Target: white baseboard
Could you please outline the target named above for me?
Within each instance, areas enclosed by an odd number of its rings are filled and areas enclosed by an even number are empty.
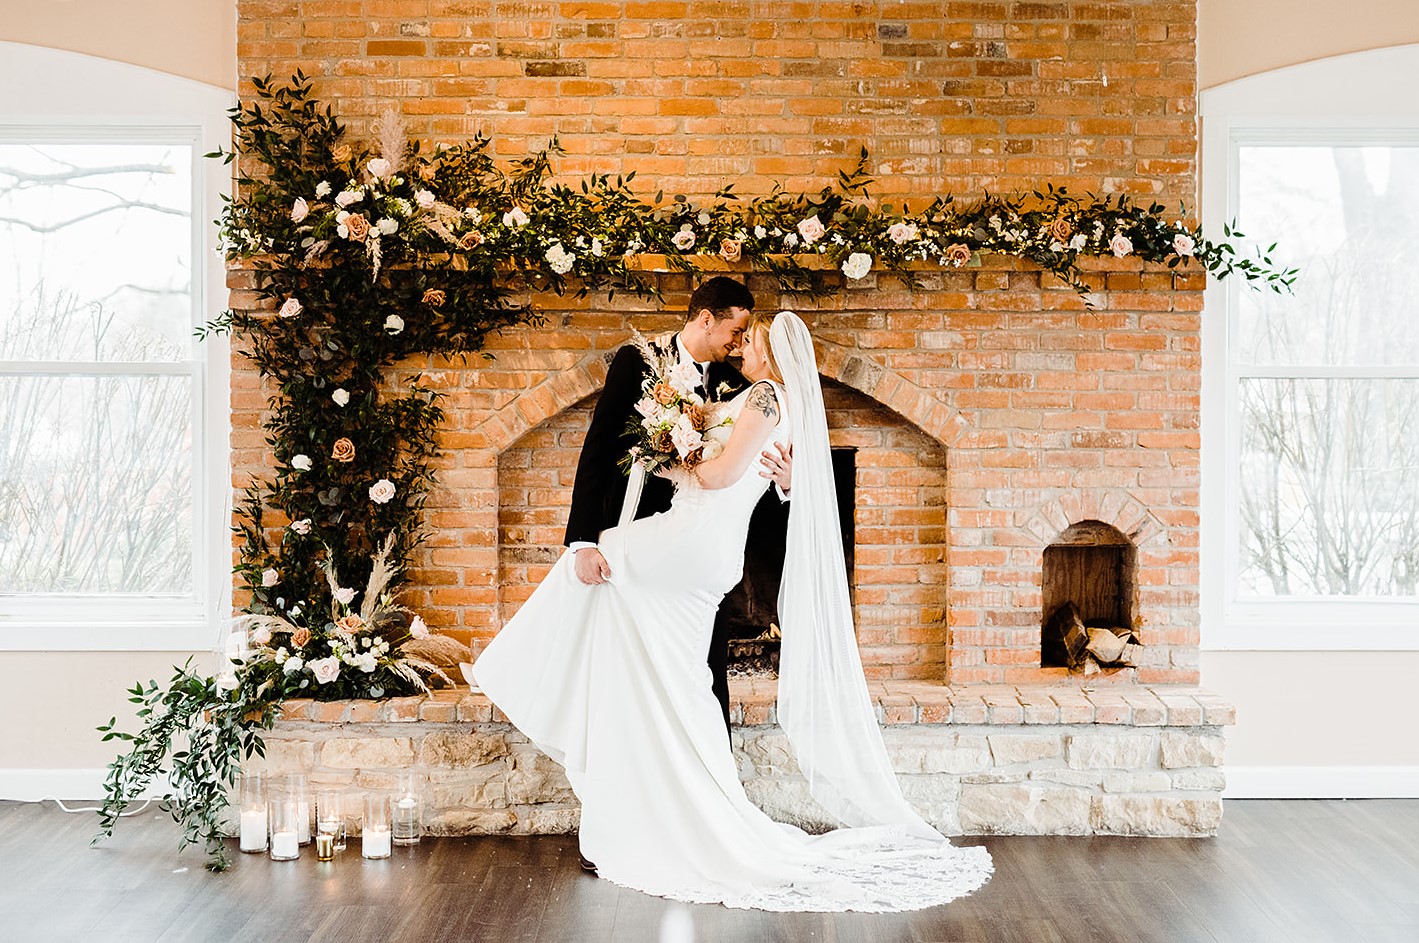
[[[1230,766],[1225,768],[1227,784],[1222,796],[1227,799],[1419,798],[1419,766],[1316,766],[1310,767]]]
[[[97,800],[103,796],[103,786],[107,773],[107,768],[30,769],[20,768],[0,769],[0,800],[36,801],[47,798],[86,800]],[[157,793],[150,792],[142,798],[157,798]]]

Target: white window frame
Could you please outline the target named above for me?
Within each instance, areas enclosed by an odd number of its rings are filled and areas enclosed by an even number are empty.
[[[193,344],[191,359],[169,363],[0,363],[0,373],[11,375],[174,375],[192,378],[193,591],[191,596],[0,594],[0,651],[214,651],[231,610],[229,346],[223,337]],[[165,142],[192,146],[192,321],[195,328],[226,308],[225,270],[212,221],[222,213],[221,193],[231,185],[227,166],[202,155],[230,145],[228,110],[237,102],[231,91],[148,69],[79,54],[18,43],[0,42],[0,141],[31,140],[49,142]]]
[[[1336,651],[1419,650],[1419,599],[1356,597],[1290,597],[1273,600],[1239,597],[1239,478],[1241,427],[1238,386],[1243,377],[1388,378],[1419,377],[1419,367],[1272,367],[1240,364],[1236,356],[1236,311],[1241,292],[1252,290],[1236,277],[1208,283],[1202,327],[1203,363],[1202,412],[1202,648],[1210,650],[1263,650]],[[1412,91],[1419,83],[1419,44],[1339,56],[1252,76],[1204,91],[1200,96],[1202,175],[1201,216],[1212,239],[1220,238],[1222,224],[1236,218],[1238,207],[1239,147],[1258,143],[1419,145],[1419,103]],[[1269,238],[1244,227],[1246,247]]]

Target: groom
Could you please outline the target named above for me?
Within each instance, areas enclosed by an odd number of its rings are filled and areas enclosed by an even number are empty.
[[[575,553],[575,575],[585,584],[598,585],[611,576],[609,565],[596,545],[601,532],[617,524],[627,489],[627,477],[618,464],[633,443],[624,436],[629,423],[639,415],[634,410],[650,368],[634,344],[626,344],[616,352],[586,435],[577,468],[564,543]],[[721,275],[704,282],[691,295],[685,327],[670,340],[682,363],[693,363],[703,379],[696,389],[707,401],[730,399],[749,383],[727,360],[738,349],[755,301],[745,285]],[[714,691],[729,729],[727,668],[728,625],[722,604],[708,656]],[[669,509],[674,488],[666,478],[647,476],[634,516],[640,518]],[[766,452],[762,455],[765,472],[779,487],[779,497],[763,499],[777,501],[785,498],[790,485],[791,463],[788,455]],[[729,595],[742,591],[742,584]]]

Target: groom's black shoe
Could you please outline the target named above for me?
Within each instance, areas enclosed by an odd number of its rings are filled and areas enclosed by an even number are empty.
[[[581,869],[586,872],[595,875],[597,872],[597,866],[583,855],[579,855],[579,860]]]

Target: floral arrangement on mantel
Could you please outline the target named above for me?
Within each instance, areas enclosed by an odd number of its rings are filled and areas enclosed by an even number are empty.
[[[228,866],[222,839],[227,799],[243,758],[263,753],[262,737],[286,697],[385,697],[416,693],[437,680],[438,637],[422,640],[423,621],[394,604],[388,589],[423,536],[421,516],[443,416],[438,394],[414,378],[399,388],[385,381],[386,369],[414,354],[477,354],[489,332],[541,319],[523,298],[528,290],[657,294],[639,259],[659,255],[671,270],[694,272],[708,257],[769,272],[790,292],[823,293],[882,269],[913,286],[918,267],[970,267],[988,252],[1028,260],[1086,293],[1078,261],[1089,256],[1134,257],[1173,268],[1191,261],[1220,277],[1239,274],[1255,284],[1285,291],[1297,274],[1238,254],[1229,242],[1212,242],[1158,205],[1139,206],[1126,196],[1080,198],[1059,188],[961,203],[945,195],[914,211],[872,200],[867,154],[818,194],[771,193],[742,203],[728,186],[703,202],[636,195],[629,176],[592,175],[575,187],[549,181],[553,147],[502,169],[493,162],[487,137],[425,151],[392,112],[376,121],[374,142],[349,141],[332,110],[315,99],[310,81],[298,72],[288,84],[254,78],[256,100],[234,109],[235,149],[210,155],[235,164],[237,188],[219,222],[228,260],[252,269],[263,310],[231,310],[198,333],[232,333],[274,391],[265,424],[275,475],[250,482],[236,511],[247,625],[258,651],[209,676],[187,663],[164,688],[152,681],[129,690],[144,729],[133,735],[104,724],[103,735],[132,745],[110,767],[99,837],[110,834],[123,807],[166,771],[164,805],[184,828],[183,844],[204,841],[213,870]],[[367,586],[357,612],[337,571]]]

